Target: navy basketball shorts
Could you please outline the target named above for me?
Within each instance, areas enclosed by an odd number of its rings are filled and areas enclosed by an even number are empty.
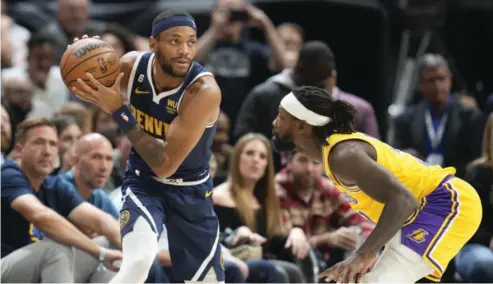
[[[219,242],[219,222],[213,208],[212,193],[212,179],[198,185],[180,186],[164,184],[155,180],[126,178],[122,190],[124,200],[120,215],[120,221],[121,237],[132,231],[135,221],[141,216],[149,223],[158,238],[163,230],[163,224],[165,225],[168,233],[169,251],[172,262],[173,281],[202,281],[212,268],[215,272],[218,282],[224,281],[224,267],[221,255],[221,246]]]

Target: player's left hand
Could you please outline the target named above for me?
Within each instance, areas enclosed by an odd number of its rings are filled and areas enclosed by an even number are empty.
[[[318,275],[318,278],[325,278],[325,282],[335,281],[339,283],[358,283],[360,279],[364,276],[375,263],[378,258],[378,253],[355,253],[343,261],[336,264],[330,268]]]
[[[310,248],[310,246],[305,234],[304,233],[300,228],[294,228],[290,230],[287,241],[286,240],[285,248],[291,248],[291,250],[294,256],[299,259],[304,259],[307,255]]]
[[[120,73],[111,87],[107,87],[103,85],[93,77],[90,73],[86,73],[86,76],[92,84],[94,88],[85,83],[81,78],[76,79],[81,88],[72,87],[72,91],[76,94],[76,96],[83,100],[94,104],[101,108],[104,111],[111,114],[125,104],[124,103],[123,98],[120,91],[120,82],[124,74]]]

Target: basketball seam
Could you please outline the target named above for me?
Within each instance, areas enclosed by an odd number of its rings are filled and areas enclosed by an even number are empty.
[[[75,48],[82,42],[84,41],[82,40],[79,41],[74,43],[74,46],[73,44],[72,49],[70,53],[66,58],[64,62],[63,61],[60,67],[60,71],[61,69],[62,71],[65,64],[73,53],[74,53]]]
[[[74,66],[69,70],[67,74],[64,75],[62,79],[65,80],[66,77],[76,68],[82,64],[90,59],[94,58],[95,57],[103,54],[115,52],[113,50],[109,50],[109,51],[102,52],[98,54],[97,54],[85,59],[84,61],[80,62]]]
[[[112,72],[101,77],[95,78],[97,80],[105,78],[119,71],[119,69],[117,69]],[[70,83],[75,82],[78,80],[76,79],[74,80],[70,80],[72,81],[67,82],[67,85],[70,85]],[[83,79],[84,83],[86,81],[91,81],[88,79]]]

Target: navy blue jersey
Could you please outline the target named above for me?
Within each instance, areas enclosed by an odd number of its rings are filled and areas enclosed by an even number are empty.
[[[135,62],[130,75],[128,89],[131,109],[136,119],[139,126],[148,134],[158,139],[165,140],[169,125],[178,114],[180,103],[187,87],[200,77],[205,76],[213,76],[208,70],[197,62],[193,62],[182,84],[174,89],[157,94],[154,87],[152,75],[152,64],[154,56],[154,52],[147,52],[140,55]],[[173,175],[168,179],[195,180],[200,179],[209,174],[209,162],[212,154],[211,147],[216,127],[216,123],[211,123],[206,129],[199,141]],[[155,175],[150,168],[134,148],[131,149],[128,165],[128,170],[140,176],[145,175]]]
[[[2,225],[1,238],[1,256],[4,257],[13,251],[25,246],[32,242],[38,241],[44,237],[43,233],[19,213],[11,208],[11,203],[20,196],[27,194],[35,195],[44,205],[52,209],[61,215],[67,218],[74,208],[75,208],[85,201],[76,193],[76,189],[71,184],[56,176],[48,176],[41,185],[39,191],[34,190],[20,168],[12,160],[8,160],[1,166],[1,221]]]

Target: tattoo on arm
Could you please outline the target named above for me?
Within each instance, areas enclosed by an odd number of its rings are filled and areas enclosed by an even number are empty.
[[[133,146],[139,154],[150,167],[154,172],[156,168],[162,167],[165,164],[167,159],[166,155],[164,151],[164,143],[159,140],[154,138],[146,133],[137,125],[128,131],[126,135],[131,142]]]

